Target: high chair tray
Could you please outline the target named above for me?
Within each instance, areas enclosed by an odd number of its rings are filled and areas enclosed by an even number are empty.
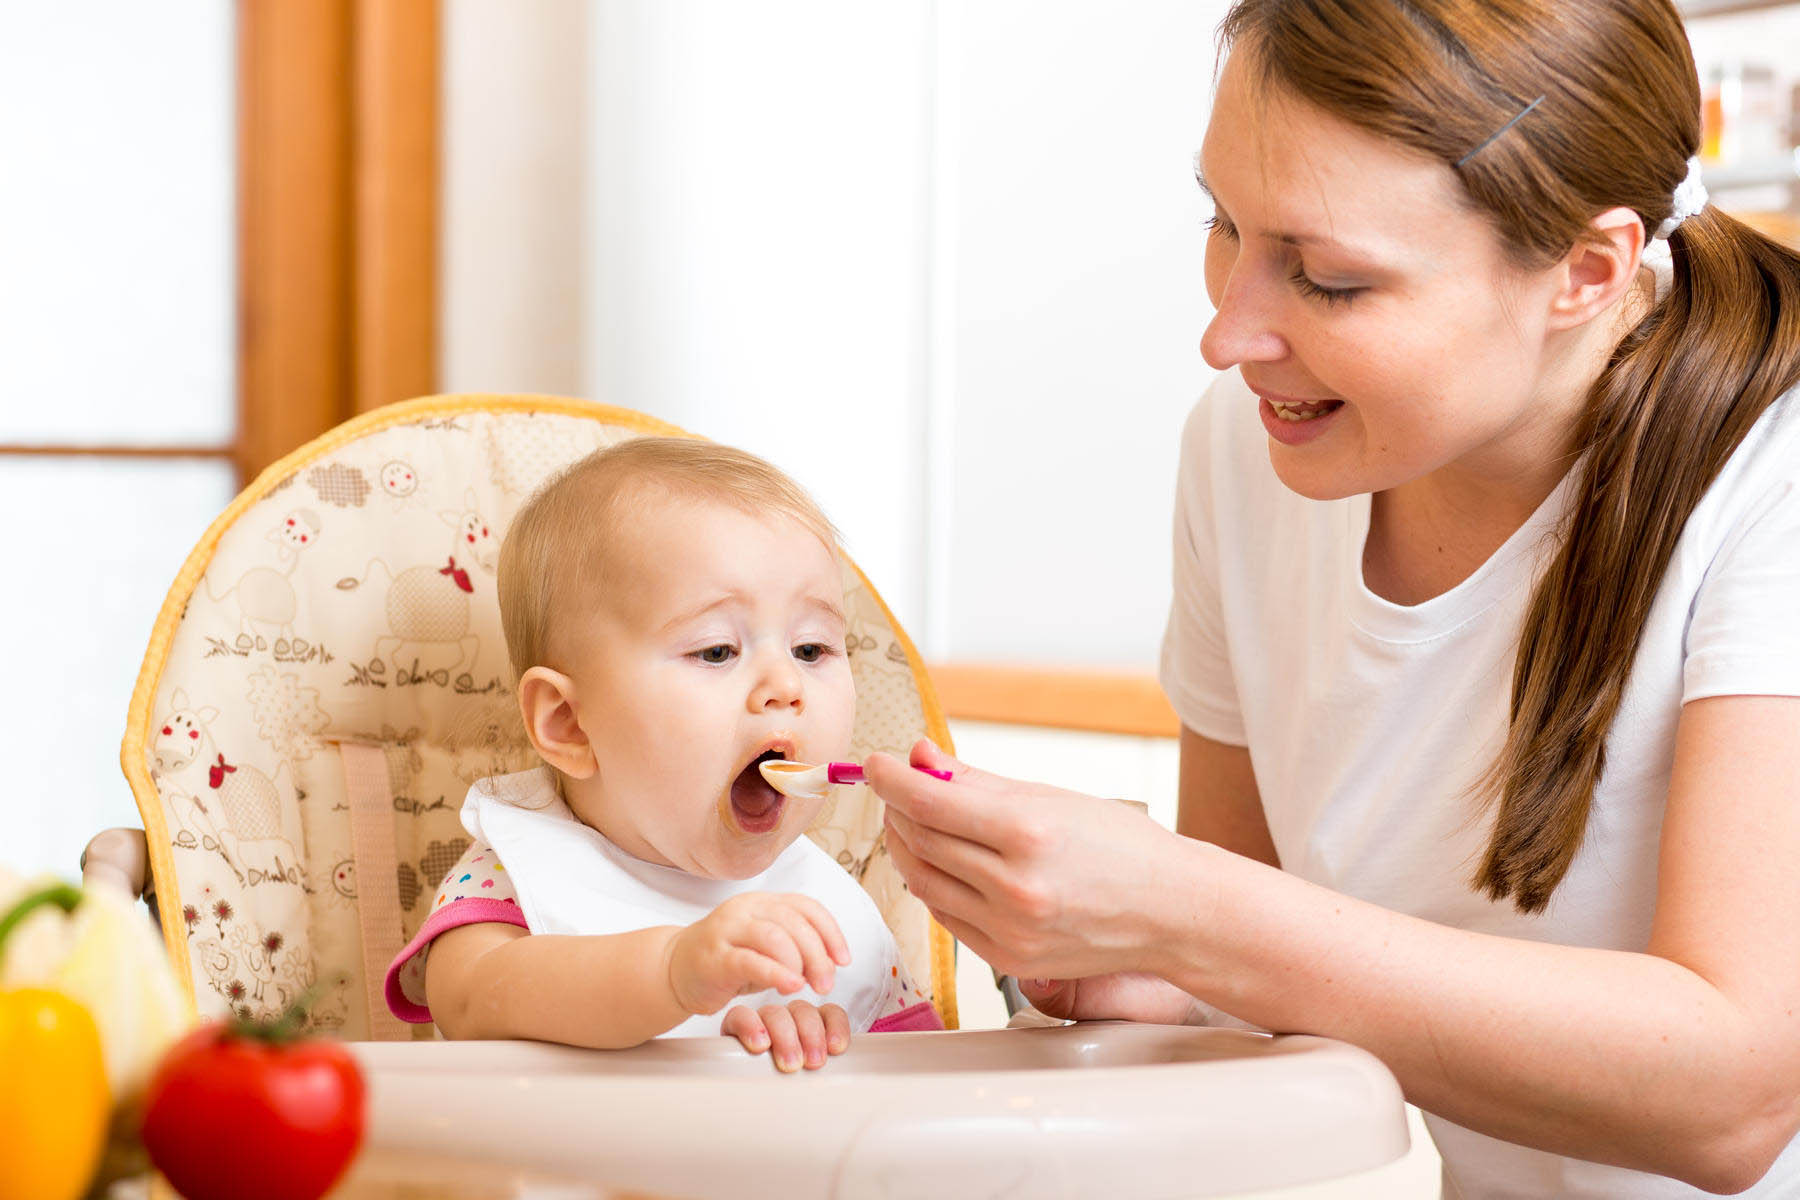
[[[727,1038],[669,1039],[626,1051],[594,1051],[528,1042],[357,1043],[352,1047],[369,1077],[370,1146],[385,1150],[435,1152],[601,1181],[613,1187],[688,1197],[970,1197],[1219,1196],[1328,1179],[1381,1165],[1407,1152],[1408,1138],[1402,1095],[1390,1072],[1368,1052],[1324,1038],[1096,1021],[1052,1028],[865,1035],[819,1071],[783,1075]]]

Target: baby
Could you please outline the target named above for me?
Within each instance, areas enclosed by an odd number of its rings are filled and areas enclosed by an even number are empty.
[[[757,764],[773,757],[818,763],[846,756],[856,700],[846,653],[842,578],[834,530],[800,487],[758,457],[713,443],[683,438],[639,438],[593,453],[549,481],[518,514],[502,547],[497,588],[525,731],[545,766],[477,782],[460,812],[474,842],[446,879],[427,921],[387,972],[388,1004],[405,1021],[435,1021],[448,1038],[526,1038],[617,1049],[661,1036],[734,1035],[751,1054],[767,1050],[778,1069],[816,1068],[847,1047],[852,1030],[942,1028],[934,1010],[909,979],[892,936],[867,893],[804,834],[824,799],[783,797],[765,783]]]

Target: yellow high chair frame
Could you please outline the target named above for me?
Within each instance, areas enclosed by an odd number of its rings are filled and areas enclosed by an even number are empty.
[[[313,1025],[354,1040],[404,1040],[432,1034],[393,1019],[381,997],[384,966],[424,921],[439,881],[468,843],[456,815],[468,782],[535,761],[507,712],[513,703],[491,574],[501,534],[520,505],[549,474],[600,446],[639,435],[696,436],[634,411],[546,395],[433,396],[375,410],[326,433],[268,468],[211,524],[179,572],[160,611],[132,698],[121,758],[140,811],[163,934],[198,1012],[270,1014],[314,986]],[[919,735],[950,747],[949,733],[919,653],[865,576],[845,557],[850,660],[859,700],[851,753],[904,752]],[[947,1028],[956,1028],[953,939],[904,887],[882,843],[880,805],[869,788],[845,789],[809,833],[870,891]],[[131,847],[114,845],[104,856],[131,875]]]

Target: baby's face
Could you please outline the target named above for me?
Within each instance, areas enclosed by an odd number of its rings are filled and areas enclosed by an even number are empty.
[[[784,798],[767,786],[755,764],[765,756],[817,762],[845,757],[851,740],[855,695],[846,654],[842,580],[837,559],[810,531],[786,516],[755,517],[723,504],[669,499],[636,512],[610,566],[608,592],[567,640],[580,724],[594,747],[598,772],[568,789],[576,814],[635,856],[713,878],[746,878],[762,872],[813,821],[824,801]]]

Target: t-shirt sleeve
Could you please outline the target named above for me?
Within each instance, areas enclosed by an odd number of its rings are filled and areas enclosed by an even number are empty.
[[[528,927],[505,869],[490,847],[479,841],[472,843],[441,883],[424,924],[388,967],[384,990],[389,1008],[399,1019],[412,1023],[427,1023],[432,1020],[425,994],[425,962],[431,942],[443,932],[465,924],[495,922]]]
[[[1247,740],[1228,653],[1219,583],[1219,561],[1214,512],[1213,393],[1210,389],[1190,414],[1183,433],[1177,483],[1173,535],[1172,600],[1161,651],[1160,683],[1183,725],[1204,736],[1231,745],[1245,745]]]
[[[1775,481],[1747,508],[1722,541],[1695,596],[1688,625],[1683,672],[1683,702],[1720,695],[1767,695],[1800,696],[1800,481],[1791,478]]]

